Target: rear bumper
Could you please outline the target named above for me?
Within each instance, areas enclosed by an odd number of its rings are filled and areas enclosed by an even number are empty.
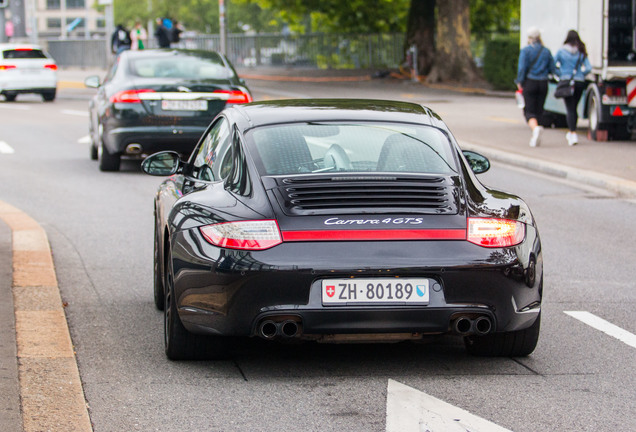
[[[165,150],[172,150],[180,153],[184,155],[189,155],[206,129],[204,126],[131,126],[127,127],[118,127],[107,131],[104,140],[105,145],[109,152],[113,154],[126,154],[126,149],[128,145],[133,143],[141,145],[142,149],[141,153],[146,155]]]
[[[299,324],[300,336],[311,338],[322,335],[388,333],[440,334],[453,332],[453,323],[462,316],[472,320],[482,317],[488,318],[492,331],[513,331],[529,327],[539,314],[542,296],[542,260],[540,242],[533,229],[529,229],[529,235],[525,242],[515,248],[487,249],[462,241],[347,242],[285,243],[266,251],[249,253],[215,248],[199,238],[197,229],[177,233],[173,249],[173,267],[175,271],[175,291],[180,318],[189,331],[205,334],[248,336],[259,335],[264,321],[279,323],[289,319]],[[373,306],[363,305],[323,306],[321,296],[321,280],[332,278],[393,278],[402,276],[428,278],[431,287],[429,304],[420,306],[407,305]]]

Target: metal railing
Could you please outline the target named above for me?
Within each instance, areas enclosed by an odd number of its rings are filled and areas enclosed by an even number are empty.
[[[349,69],[370,68],[395,68],[404,60],[404,34],[343,35],[327,34],[292,35],[272,34],[245,35],[241,34],[230,34],[226,39],[226,55],[235,66],[247,67],[254,66],[297,66],[321,68],[345,68]],[[108,41],[103,38],[87,40],[83,39],[47,40],[42,42],[60,66],[93,67],[106,68],[110,59]],[[220,35],[195,35],[182,38],[174,47],[215,51],[220,51]],[[155,40],[150,40],[148,44],[150,48],[156,47]]]

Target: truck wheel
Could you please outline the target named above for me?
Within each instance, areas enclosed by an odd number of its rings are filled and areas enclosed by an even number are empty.
[[[588,111],[589,127],[588,134],[590,139],[596,141],[608,141],[608,132],[607,127],[600,122],[600,102],[597,97],[593,92],[589,99],[588,106]]]

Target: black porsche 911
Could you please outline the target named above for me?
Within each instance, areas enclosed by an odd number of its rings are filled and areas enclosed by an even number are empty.
[[[98,88],[98,92],[89,103],[89,130],[91,159],[98,160],[101,171],[119,171],[121,157],[140,158],[161,150],[174,150],[184,155],[189,155],[206,128],[218,113],[228,105],[252,102],[252,97],[243,80],[239,78],[229,61],[219,53],[207,51],[173,49],[159,50],[124,51],[116,59],[103,82],[95,75],[84,80],[87,87]]]
[[[164,310],[165,350],[170,359],[219,358],[227,355],[228,341],[240,337],[256,336],[270,340],[300,339],[323,342],[384,342],[418,340],[432,335],[451,334],[463,336],[467,350],[475,355],[526,356],[534,350],[539,337],[543,273],[541,244],[535,221],[528,205],[517,196],[484,187],[474,176],[489,169],[489,161],[478,153],[463,151],[438,115],[424,106],[400,102],[344,99],[271,101],[228,107],[213,121],[187,162],[173,152],[161,152],[148,157],[141,166],[149,175],[171,175],[160,187],[155,198],[155,243],[154,290],[156,307]]]

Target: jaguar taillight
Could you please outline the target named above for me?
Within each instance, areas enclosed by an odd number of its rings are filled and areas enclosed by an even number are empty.
[[[252,220],[248,221],[241,221],[221,223],[204,226],[199,228],[200,232],[207,241],[215,246],[232,249],[247,250],[263,250],[268,249],[282,243],[282,239],[278,225],[275,220]]]
[[[215,90],[214,93],[223,95],[223,100],[227,96],[226,102],[229,104],[236,104],[247,103],[252,102],[252,98],[250,94],[246,92],[239,90]]]
[[[110,101],[112,103],[141,103],[141,99],[140,94],[154,92],[154,90],[150,89],[133,89],[127,90],[120,91],[111,96]]]
[[[507,247],[516,245],[522,242],[525,237],[525,224],[521,222],[513,220],[492,218],[468,218],[468,227],[467,240],[472,243],[485,247]]]

